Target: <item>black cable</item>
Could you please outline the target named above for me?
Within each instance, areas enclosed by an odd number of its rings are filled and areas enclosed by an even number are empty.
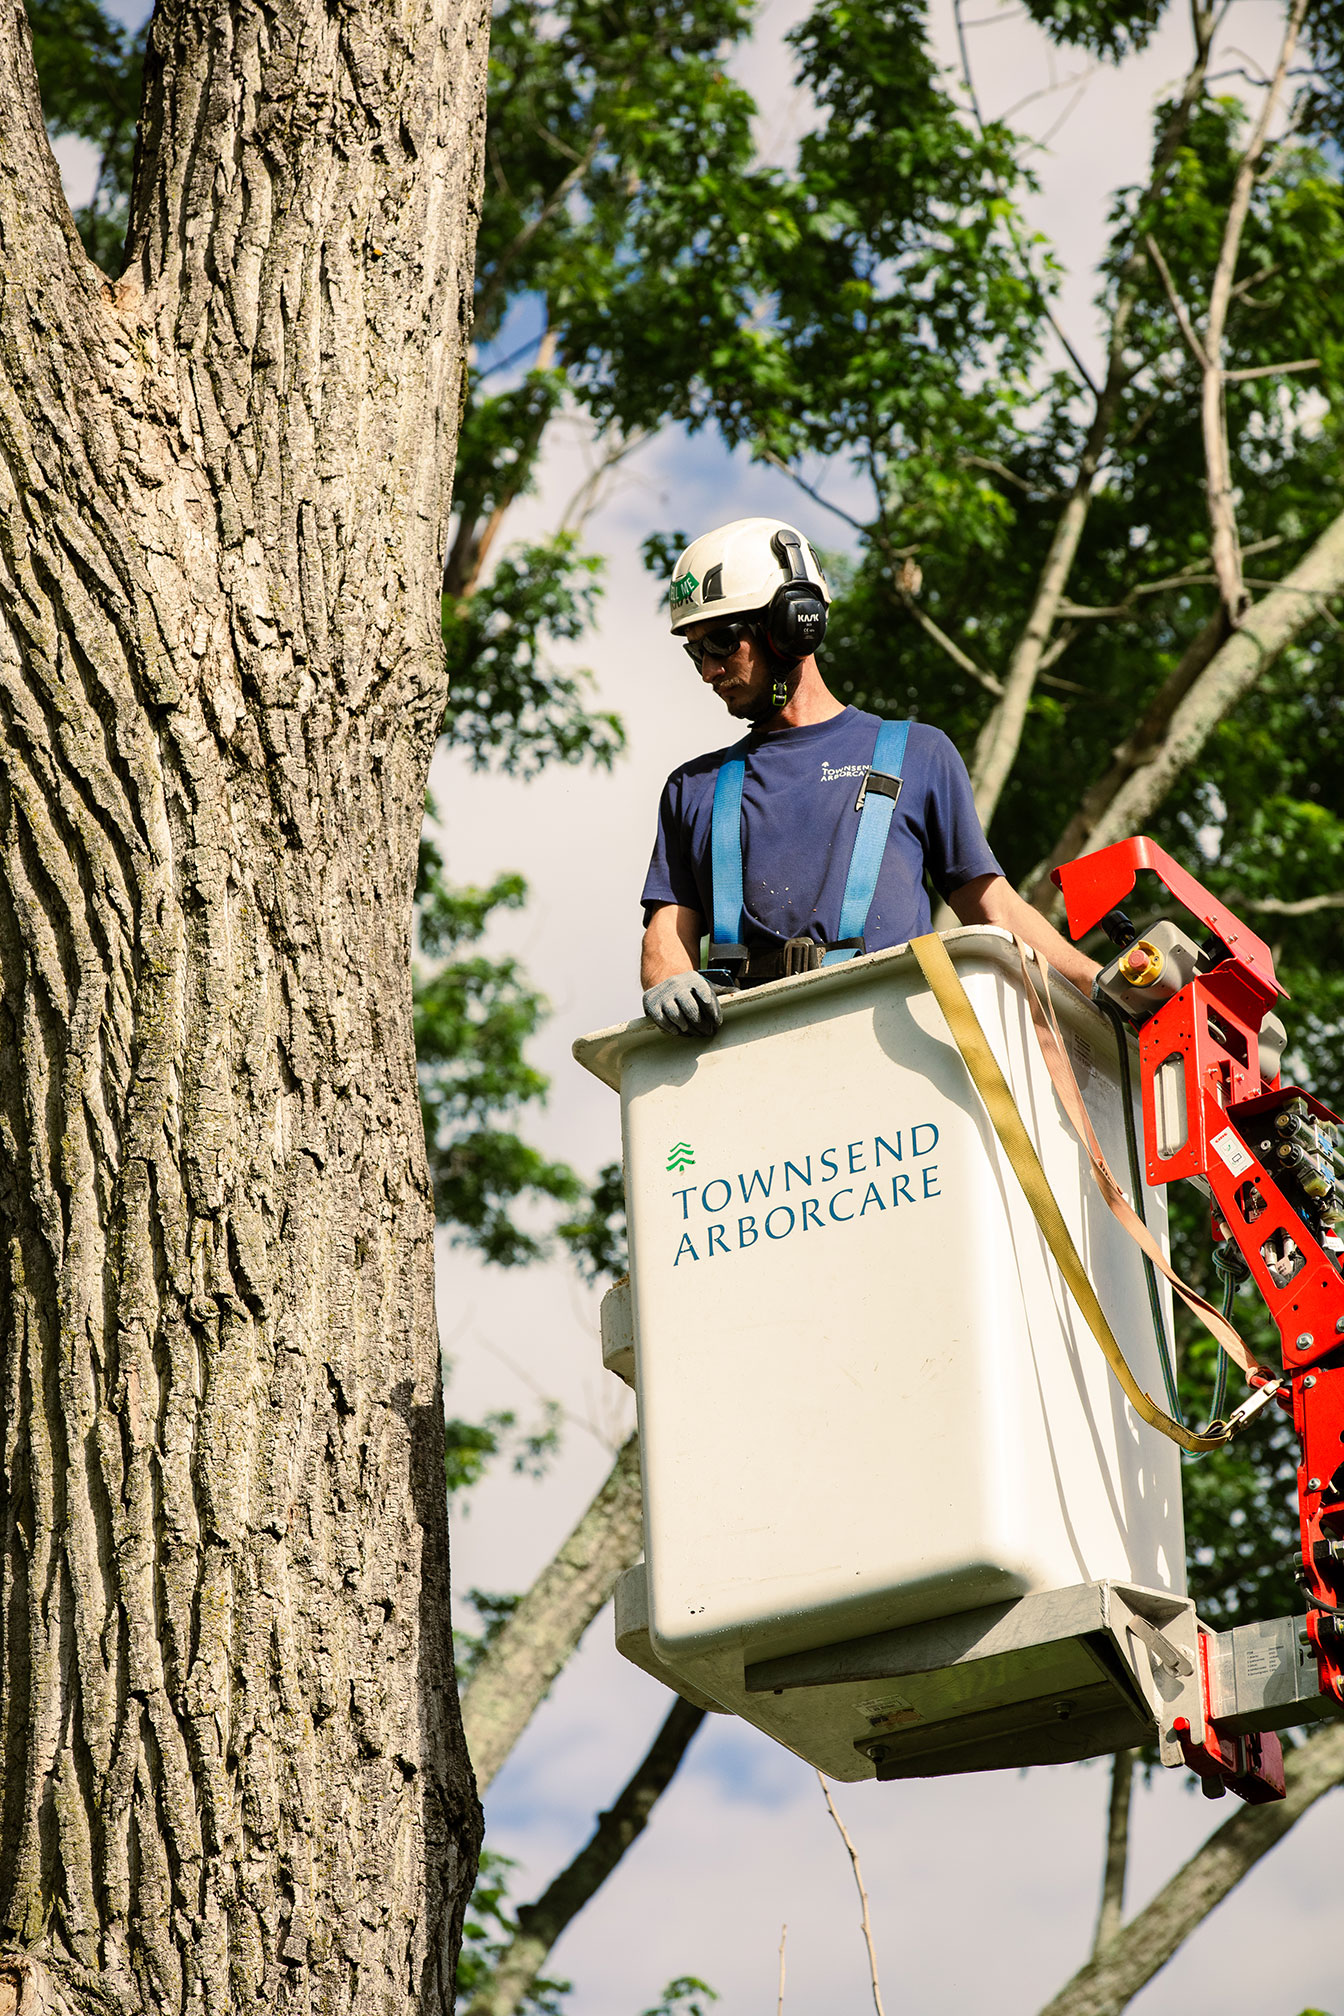
[[[1215,1269],[1224,1275],[1224,1286],[1220,1313],[1225,1321],[1230,1321],[1238,1279],[1244,1277],[1246,1266],[1235,1246],[1231,1257],[1235,1264],[1224,1266],[1219,1249],[1215,1247],[1213,1254]],[[1218,1362],[1209,1427],[1221,1421],[1226,1400],[1229,1358],[1227,1352],[1220,1345],[1218,1349]]]
[[[1132,1084],[1128,1046],[1128,1020],[1116,1004],[1102,995],[1098,1004],[1112,1022],[1116,1038],[1122,1089],[1122,1102],[1131,1184],[1135,1209],[1142,1223],[1147,1226],[1143,1176],[1140,1167],[1133,1108]],[[1184,1425],[1172,1356],[1162,1312],[1156,1269],[1149,1255],[1145,1251],[1142,1256],[1153,1328],[1161,1366],[1169,1413],[1178,1424]]]

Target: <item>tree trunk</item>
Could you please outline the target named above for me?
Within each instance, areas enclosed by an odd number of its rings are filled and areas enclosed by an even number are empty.
[[[1129,1836],[1134,1774],[1138,1753],[1130,1748],[1116,1753],[1112,1760],[1111,1785],[1102,1890],[1093,1943],[1094,1959],[1121,1929],[1129,1849]]]
[[[444,699],[438,607],[479,184],[486,30],[478,0],[351,0],[339,10],[169,0],[151,29],[126,274],[112,288],[81,252],[46,140],[22,12],[0,12],[0,1306],[5,1329],[0,1636],[0,1997],[84,2011],[446,2010],[481,1824],[460,1735],[452,1673],[431,1209],[416,1088],[409,976],[411,900],[425,777]]]

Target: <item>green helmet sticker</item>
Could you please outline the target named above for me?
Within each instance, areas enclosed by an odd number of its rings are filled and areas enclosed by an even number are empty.
[[[692,573],[688,572],[673,580],[670,593],[671,608],[675,609],[692,600],[699,585],[698,578]]]

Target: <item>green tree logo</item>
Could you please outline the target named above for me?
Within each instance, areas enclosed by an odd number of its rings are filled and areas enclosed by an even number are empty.
[[[677,1172],[694,1165],[694,1155],[690,1144],[683,1141],[675,1144],[671,1151],[666,1165],[669,1172]]]

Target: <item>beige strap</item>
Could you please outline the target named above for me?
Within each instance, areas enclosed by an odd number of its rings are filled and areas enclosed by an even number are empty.
[[[1192,1453],[1222,1446],[1230,1437],[1225,1426],[1204,1437],[1175,1422],[1139,1387],[1108,1324],[998,1064],[993,1055],[942,940],[932,932],[911,941],[911,949],[947,1021],[948,1026],[1055,1261],[1125,1396],[1143,1421]]]
[[[1034,983],[1024,944],[1017,938],[1019,958],[1039,1044],[1058,1097],[1090,1161],[1095,1180],[1107,1204],[1120,1223],[1164,1275],[1181,1298],[1246,1377],[1269,1378],[1229,1321],[1176,1273],[1156,1239],[1129,1202],[1106,1161],[1087,1111],[1066,1049],[1049,988],[1049,964],[1039,952],[1033,953],[1044,981],[1040,991]]]

